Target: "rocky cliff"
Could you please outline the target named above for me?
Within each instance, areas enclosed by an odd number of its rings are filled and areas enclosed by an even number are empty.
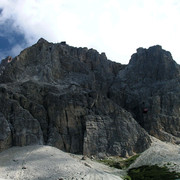
[[[169,141],[175,143],[179,143],[180,137],[180,94],[180,67],[172,58],[170,52],[163,50],[161,46],[154,46],[147,49],[141,48],[137,49],[137,53],[133,54],[129,63],[124,69],[119,71],[110,89],[110,98],[115,102],[125,109],[130,112],[139,124],[150,134],[162,140]]]
[[[180,121],[179,117],[180,113],[180,69],[179,65],[174,62],[169,52],[165,51],[159,46],[155,46],[148,49],[140,48],[132,57],[128,65],[123,65],[108,60],[105,53],[99,54],[95,49],[79,48],[71,47],[64,42],[55,44],[50,43],[41,38],[37,43],[21,52],[20,55],[8,62],[9,58],[3,60],[0,66],[1,75],[0,76],[0,149],[1,151],[12,146],[21,146],[33,144],[46,144],[54,146],[62,150],[73,153],[82,153],[88,155],[95,155],[99,156],[114,155],[126,156],[143,151],[149,147],[151,142],[148,133],[161,139],[178,143],[180,135]]]

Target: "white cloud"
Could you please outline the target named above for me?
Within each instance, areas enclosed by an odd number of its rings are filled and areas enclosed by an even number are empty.
[[[68,44],[76,46],[84,46],[96,48],[100,52],[106,52],[108,58],[123,63],[127,63],[131,56],[138,47],[147,47],[158,44],[162,45],[164,49],[171,51],[174,58],[180,64],[180,53],[178,49],[180,45],[180,25],[179,21],[180,17],[180,1],[176,0],[153,0],[149,1],[145,0],[83,0],[21,0],[0,0],[0,8],[3,8],[2,17],[0,17],[0,24],[5,23],[7,19],[13,19],[13,24],[12,25],[15,30],[24,34],[27,42],[30,45],[36,42],[41,37],[53,42],[66,41]]]
[[[24,46],[19,44],[16,45],[12,48],[10,52],[11,56],[15,56],[16,55],[22,50]]]
[[[11,49],[12,50],[6,50],[0,51],[0,61],[10,55],[10,56],[14,57],[20,53],[24,48],[25,47],[27,47],[23,44],[18,44],[14,45]]]

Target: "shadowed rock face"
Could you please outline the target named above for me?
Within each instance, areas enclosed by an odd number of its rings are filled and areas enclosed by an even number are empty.
[[[139,48],[136,53],[132,55],[130,62],[123,70],[120,70],[113,83],[110,89],[110,98],[114,100],[118,104],[122,107],[131,112],[136,120],[147,132],[156,137],[162,140],[174,142],[179,144],[180,132],[180,67],[172,58],[171,54],[160,47],[162,46],[154,46],[147,49]],[[144,109],[148,109],[148,113],[143,113]]]
[[[179,122],[178,118],[180,104],[178,99],[179,93],[178,89],[179,67],[172,59],[170,53],[163,50],[158,46],[147,49],[139,49],[137,54],[133,55],[130,63],[126,66],[113,62],[109,61],[104,53],[100,54],[95,49],[79,48],[71,47],[64,42],[56,44],[50,43],[43,39],[40,39],[37,44],[23,51],[8,64],[5,59],[0,66],[1,73],[0,78],[0,122],[1,126],[0,137],[0,151],[14,145],[22,146],[32,144],[46,144],[51,145],[68,152],[102,156],[109,155],[116,155],[127,156],[137,152],[141,152],[148,148],[151,142],[148,134],[144,129],[153,135],[165,140],[177,140],[179,136],[178,124]],[[143,115],[142,110],[144,106],[148,106],[148,112]],[[147,68],[144,67],[147,61]],[[163,69],[159,68],[162,64]]]

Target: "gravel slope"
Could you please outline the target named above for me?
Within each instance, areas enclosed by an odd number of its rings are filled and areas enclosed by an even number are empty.
[[[109,167],[91,160],[87,158],[86,160],[81,160],[83,156],[70,154],[63,152],[56,148],[49,146],[43,146],[35,145],[37,146],[14,147],[0,153],[0,180],[59,180],[83,180],[121,180],[124,173],[123,171],[115,169]],[[180,146],[169,143],[163,142],[152,137],[153,142],[150,148],[143,152],[137,159],[129,168],[129,169],[145,165],[156,165],[162,166],[166,165],[169,169],[173,171],[180,172]]]
[[[158,140],[159,139],[152,138],[153,142],[150,148],[143,152],[129,168],[129,169],[139,167],[145,165],[153,165],[166,166],[172,171],[180,172],[180,146]]]
[[[88,158],[86,161],[81,160],[78,156],[68,154],[63,152],[56,148],[48,146],[41,146],[35,145],[37,146],[14,147],[0,153],[0,180],[6,179],[21,180],[62,180],[60,179],[67,180],[75,179],[80,180],[80,179],[89,180],[122,180],[118,175],[113,175],[121,173],[120,171],[114,170],[103,165],[95,162],[91,162]]]

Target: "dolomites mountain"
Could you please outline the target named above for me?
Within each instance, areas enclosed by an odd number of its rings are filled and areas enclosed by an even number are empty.
[[[138,48],[136,54],[133,54],[129,63],[124,69],[119,72],[114,81],[110,89],[110,98],[114,100],[118,104],[122,107],[129,111],[140,125],[150,134],[162,140],[171,142],[179,144],[180,140],[180,67],[172,58],[170,52],[164,50],[159,46],[153,46],[148,49]],[[148,109],[148,113],[142,113],[143,109]]]
[[[113,155],[127,156],[144,151],[150,146],[151,142],[149,134],[162,140],[179,143],[180,137],[180,67],[172,58],[170,53],[164,50],[159,46],[154,46],[147,49],[139,48],[136,53],[132,55],[129,65],[123,65],[108,60],[105,53],[99,54],[95,49],[79,48],[71,47],[64,42],[55,44],[50,43],[41,38],[35,45],[24,50],[16,57],[9,62],[9,58],[2,60],[0,67],[0,152],[12,146],[22,146],[36,144],[45,144],[54,146],[66,152],[77,153],[88,155],[102,156]]]

